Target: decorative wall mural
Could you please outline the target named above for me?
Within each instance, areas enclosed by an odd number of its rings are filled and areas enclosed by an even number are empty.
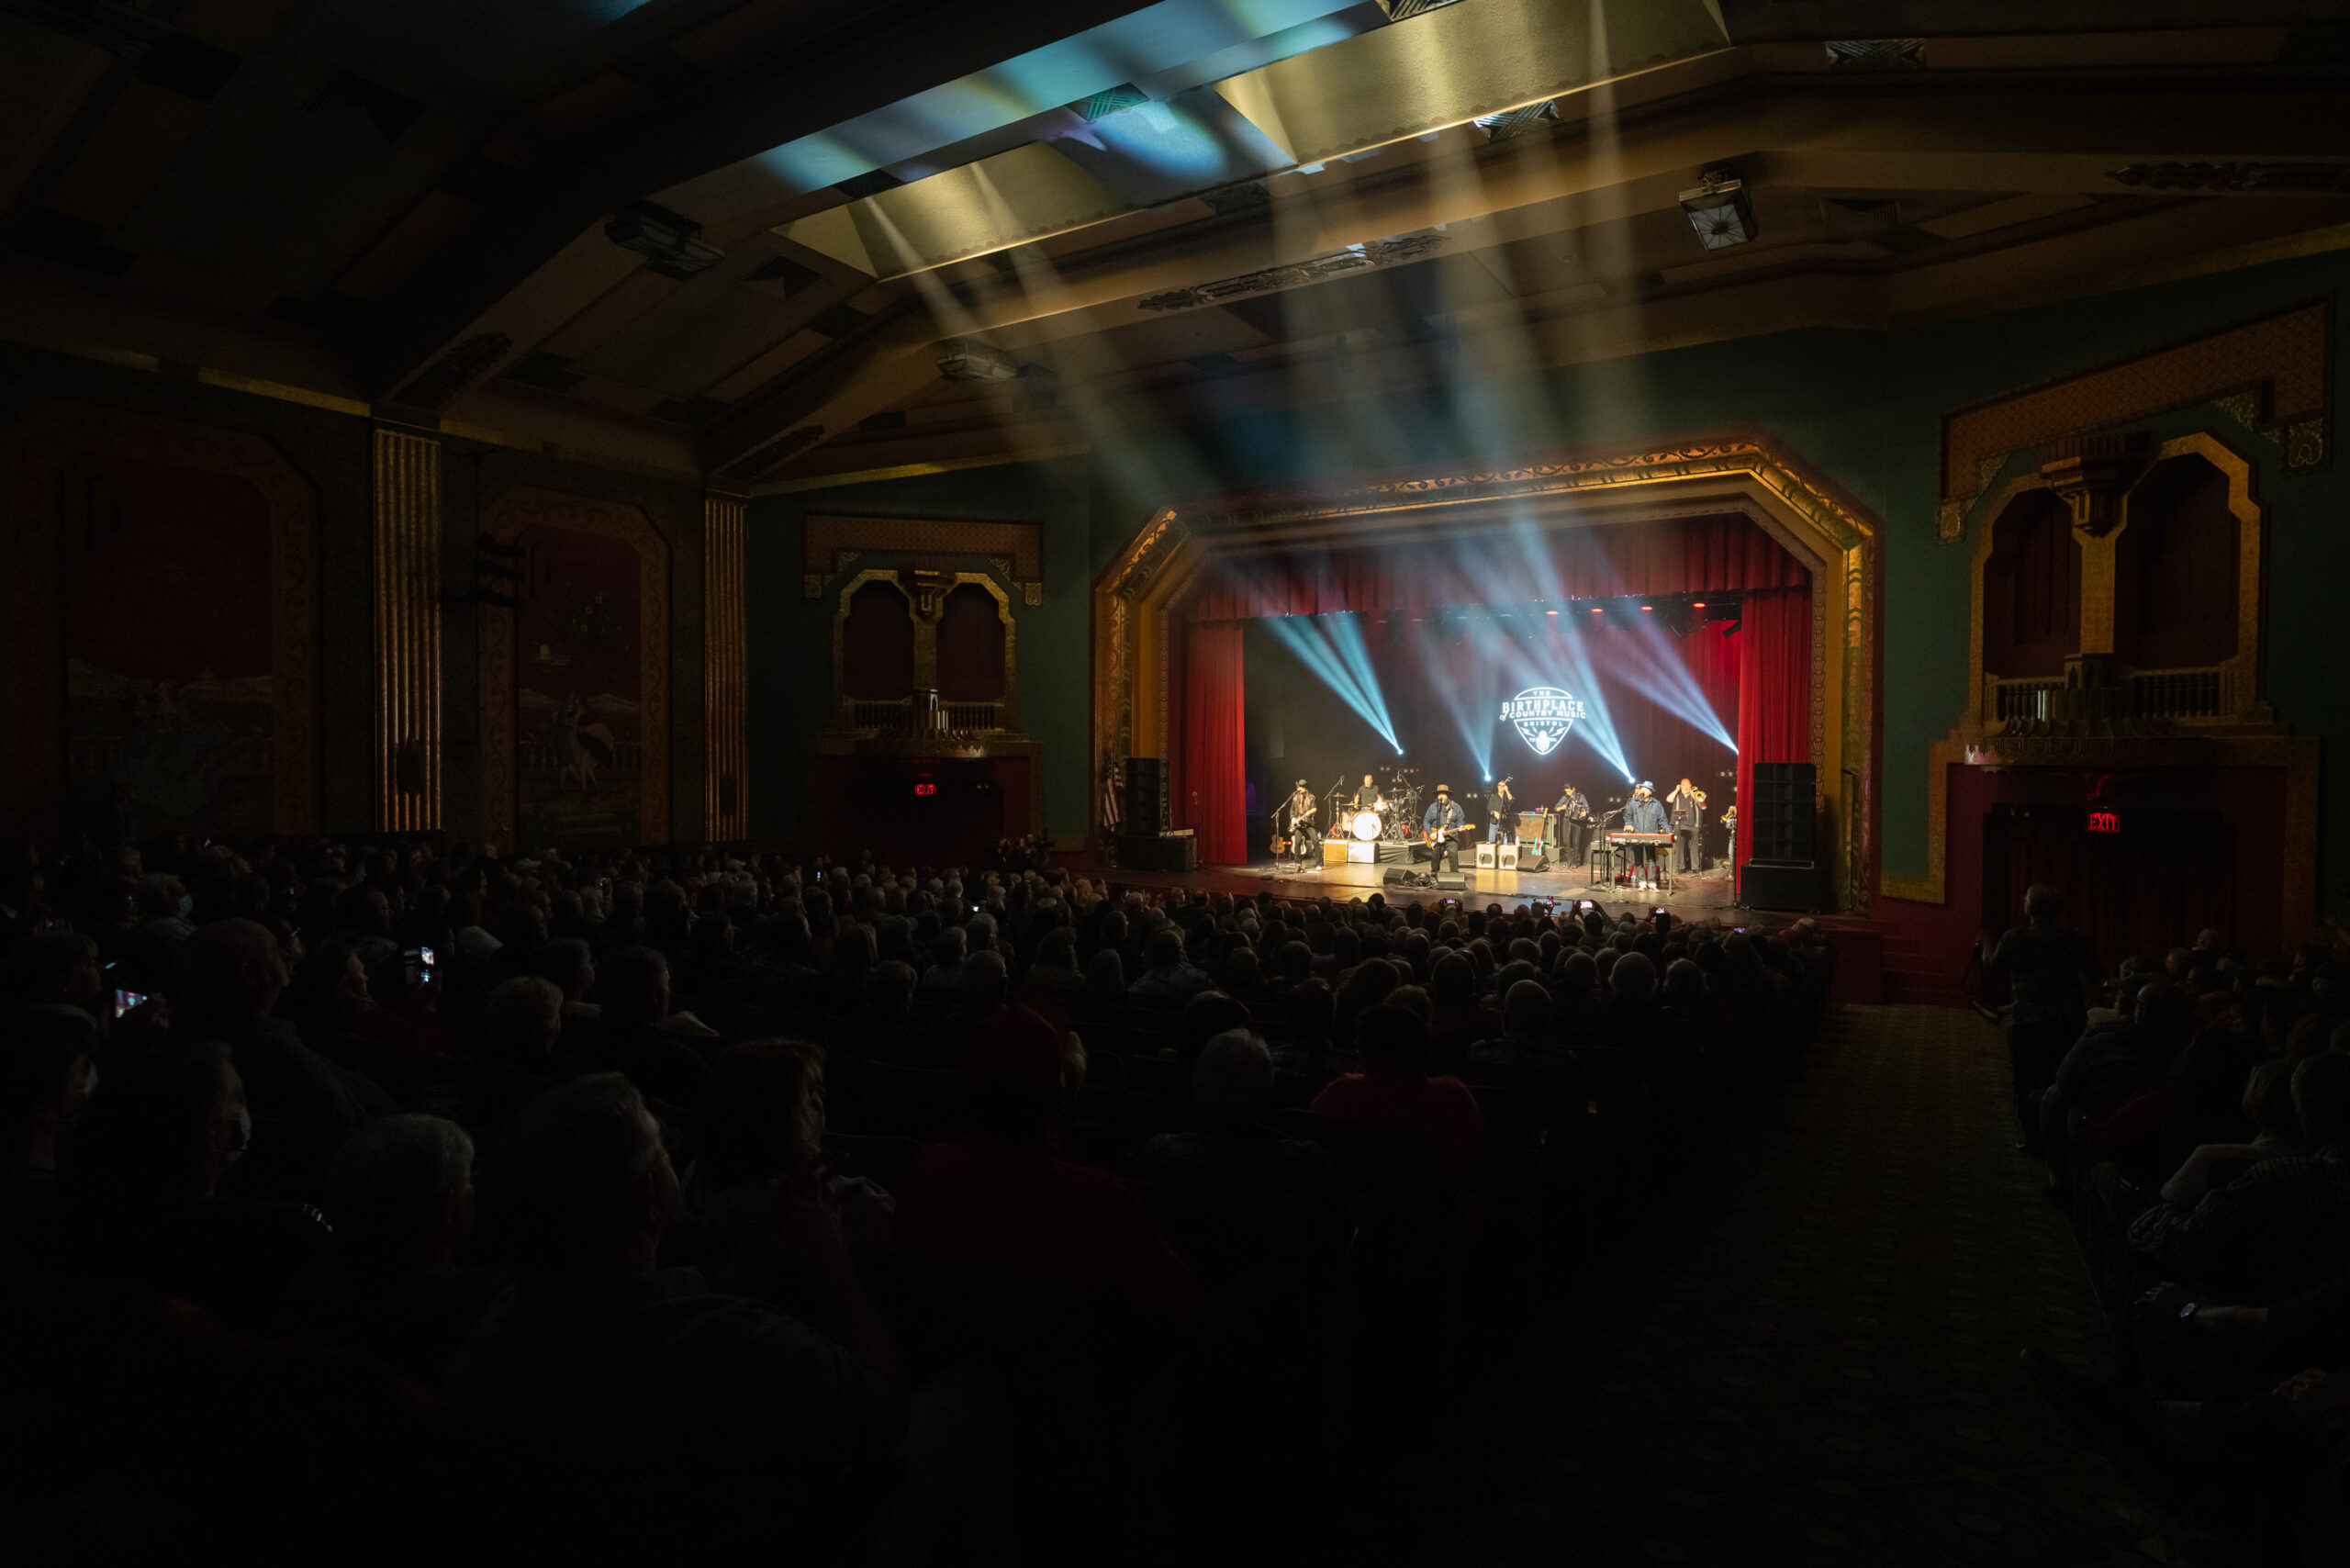
[[[481,741],[484,836],[491,842],[527,847],[586,842],[662,843],[668,838],[667,556],[664,543],[642,511],[633,507],[544,491],[517,489],[489,509],[485,532],[522,548],[519,610],[486,606],[483,612]]]
[[[319,823],[315,619],[316,500],[308,484],[268,441],[256,436],[112,409],[62,403],[0,434],[0,818],[78,828],[93,823],[93,809],[124,790],[134,832],[196,824],[233,834],[310,833]]]
[[[65,595],[67,781],[69,803],[82,816],[121,789],[143,830],[197,825],[232,834],[266,834],[273,823],[272,752],[274,686],[270,593],[270,519],[267,502],[250,483],[234,476],[111,456],[72,465],[62,487]]]
[[[516,539],[526,550],[523,607],[517,614],[518,781],[522,843],[537,844],[610,835],[640,842],[643,712],[639,562],[625,541],[535,525]]]

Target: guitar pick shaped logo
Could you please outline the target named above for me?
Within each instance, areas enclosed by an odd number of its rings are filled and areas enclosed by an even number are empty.
[[[1548,686],[1525,689],[1502,705],[1500,719],[1513,724],[1523,741],[1539,756],[1547,756],[1561,744],[1575,720],[1585,716],[1585,705],[1564,690]]]

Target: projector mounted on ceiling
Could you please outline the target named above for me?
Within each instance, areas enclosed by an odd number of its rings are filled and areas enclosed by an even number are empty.
[[[1721,249],[1752,241],[1758,231],[1748,191],[1731,170],[1723,168],[1706,170],[1697,187],[1681,192],[1679,199],[1702,245],[1708,250]]]
[[[942,376],[950,380],[988,383],[1010,381],[1021,377],[1023,366],[990,347],[972,339],[950,339],[941,342],[936,364]]]

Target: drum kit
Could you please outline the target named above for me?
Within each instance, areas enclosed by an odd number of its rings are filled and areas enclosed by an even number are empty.
[[[1337,826],[1346,835],[1364,844],[1377,842],[1407,843],[1413,839],[1422,814],[1423,790],[1418,767],[1390,769],[1372,808],[1339,813]]]

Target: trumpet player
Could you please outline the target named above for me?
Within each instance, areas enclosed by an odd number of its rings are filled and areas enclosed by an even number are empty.
[[[1677,869],[1680,875],[1693,875],[1697,868],[1697,843],[1706,799],[1704,792],[1695,789],[1690,778],[1682,778],[1666,802],[1674,842]]]

